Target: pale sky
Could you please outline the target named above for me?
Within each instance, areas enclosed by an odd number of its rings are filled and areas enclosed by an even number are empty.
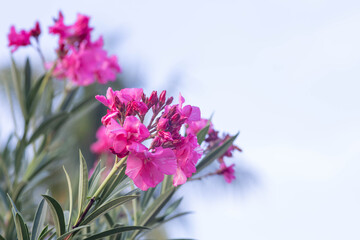
[[[236,143],[245,151],[234,158],[234,162],[251,169],[258,178],[258,184],[243,192],[238,182],[231,187],[221,183],[221,178],[190,184],[178,194],[186,196],[182,209],[196,212],[187,218],[188,225],[178,227],[176,223],[170,225],[171,237],[193,237],[199,239],[272,239],[276,240],[301,239],[359,239],[360,209],[360,113],[359,108],[360,92],[360,1],[330,1],[322,0],[290,1],[281,0],[267,1],[189,1],[101,1],[28,1],[1,1],[0,14],[0,64],[9,63],[6,35],[11,24],[15,24],[17,28],[30,28],[35,20],[41,20],[43,29],[51,24],[52,17],[56,17],[58,10],[62,10],[68,23],[74,20],[78,12],[92,16],[91,25],[95,27],[95,35],[104,34],[105,43],[111,41],[111,53],[118,55],[120,63],[124,69],[136,67],[147,80],[144,87],[146,91],[170,87],[184,96],[188,103],[199,106],[202,110],[203,116],[208,117],[213,113],[214,127],[232,133],[241,132]],[[44,36],[43,40],[48,58],[55,43],[54,38]],[[178,74],[183,81],[178,85],[167,82],[170,77]],[[31,50],[19,50],[16,54],[16,59],[21,60]],[[123,40],[116,44],[116,38]]]

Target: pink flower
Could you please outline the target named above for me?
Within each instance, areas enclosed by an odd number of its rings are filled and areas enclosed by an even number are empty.
[[[209,120],[207,119],[202,119],[198,121],[193,121],[188,124],[188,128],[186,129],[186,133],[189,134],[193,134],[195,135],[208,124]],[[210,123],[209,133],[210,132],[213,130],[212,125],[212,123]]]
[[[235,170],[234,169],[235,164],[229,165],[231,166],[226,166],[224,162],[222,162],[220,166],[220,168],[217,173],[220,175],[223,175],[225,180],[227,183],[231,183],[236,178],[234,174]]]
[[[106,125],[109,119],[119,116],[127,116],[136,115],[137,112],[141,115],[145,115],[147,113],[148,109],[147,105],[143,101],[142,103],[143,90],[139,88],[126,88],[119,91],[114,91],[110,88],[108,88],[106,95],[107,96],[97,95],[95,98],[110,109],[107,114],[102,119],[103,124]]]
[[[106,133],[106,129],[104,126],[100,126],[96,133],[97,140],[96,142],[92,144],[90,148],[93,153],[98,154],[108,153],[110,152],[109,148],[112,147],[112,141],[108,136]]]
[[[107,136],[113,141],[112,151],[120,157],[125,157],[128,153],[128,147],[134,144],[140,144],[144,140],[150,136],[149,132],[145,125],[140,122],[136,117],[132,116],[128,116],[125,120],[123,127],[115,120],[111,119],[109,124],[106,127],[107,131],[106,132]]]
[[[38,21],[37,21],[34,27],[34,28],[31,29],[29,33],[30,33],[30,35],[36,39],[36,41],[41,33],[40,25]]]
[[[15,27],[11,25],[10,32],[8,35],[8,41],[9,41],[8,45],[9,47],[13,47],[11,50],[12,53],[16,51],[20,46],[26,46],[31,44],[30,39],[31,35],[30,32],[24,31],[26,30],[21,30],[20,32],[16,32]]]
[[[164,174],[170,175],[175,173],[176,169],[176,159],[175,155],[173,151],[169,149],[164,149],[160,147],[155,149],[154,152],[149,152],[147,148],[142,145],[137,145],[136,149],[130,147],[130,153],[127,160],[126,174],[133,180],[136,186],[145,191],[150,187],[154,187],[162,181],[164,177]]]
[[[116,74],[121,71],[120,67],[117,63],[117,60],[115,56],[108,57],[106,52],[103,48],[103,39],[100,37],[96,42],[88,44],[81,43],[79,49],[71,47],[71,52],[63,57],[62,59],[59,59],[55,70],[54,71],[54,75],[59,78],[68,78],[77,85],[81,85],[85,86],[91,84],[97,80],[99,83],[104,84],[109,81],[114,81],[116,78]]]
[[[179,96],[179,102],[178,109],[182,116],[182,117],[187,119],[187,123],[191,122],[192,121],[197,121],[201,120],[201,115],[199,107],[187,105],[183,107],[182,106],[185,101],[185,100],[180,93]]]
[[[87,16],[80,14],[77,15],[77,19],[75,23],[71,25],[65,25],[64,22],[64,18],[61,12],[59,12],[59,17],[55,22],[53,26],[49,27],[49,32],[53,34],[58,34],[60,38],[59,37],[59,42],[60,44],[65,43],[71,45],[78,45],[85,40],[90,42],[90,32],[94,29],[89,27],[89,22],[90,18]]]
[[[173,185],[176,186],[183,184],[187,181],[187,178],[192,176],[192,173],[196,173],[196,164],[202,155],[203,151],[197,142],[197,139],[195,135],[189,134],[187,137],[183,138],[183,143],[174,150],[176,155],[177,161],[177,168],[176,173],[173,180]]]

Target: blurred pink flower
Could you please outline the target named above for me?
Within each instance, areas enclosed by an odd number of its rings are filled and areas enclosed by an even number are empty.
[[[73,83],[77,85],[81,85],[85,86],[93,83],[97,80],[99,83],[104,84],[110,81],[114,81],[116,78],[116,74],[121,71],[120,66],[118,65],[116,56],[112,56],[108,57],[106,52],[103,48],[103,39],[100,37],[96,42],[88,44],[81,43],[79,49],[72,47],[70,52],[61,59],[58,60],[56,67],[53,74],[59,78],[66,78],[70,79]]]
[[[224,162],[222,162],[220,166],[220,168],[217,172],[217,174],[222,175],[223,175],[225,180],[227,183],[231,183],[236,178],[234,174],[235,172],[234,168],[235,164],[229,165],[231,166],[226,166]]]
[[[37,40],[40,34],[41,34],[41,30],[39,22],[37,21],[35,25],[30,31],[31,32],[29,32],[31,36],[35,38]]]
[[[20,32],[16,32],[15,27],[11,25],[10,32],[8,35],[8,41],[9,41],[8,45],[9,47],[13,47],[11,50],[12,53],[16,51],[20,46],[26,46],[31,44],[30,39],[31,35],[30,32],[24,31],[26,30],[21,30]]]
[[[135,149],[131,147],[130,149],[130,153],[127,160],[126,174],[134,181],[134,184],[142,190],[145,191],[150,187],[154,187],[162,181],[164,177],[164,174],[170,175],[175,173],[177,164],[176,163],[176,157],[173,151],[169,149],[164,149],[160,147],[155,149],[153,152],[149,152],[145,146],[141,145],[137,145]]]
[[[65,25],[64,23],[64,19],[63,14],[59,11],[59,16],[57,20],[55,21],[54,25],[49,27],[49,32],[53,34],[58,34],[59,36],[59,43],[61,44],[78,45],[85,40],[90,42],[90,32],[94,29],[89,27],[89,22],[90,18],[87,16],[80,14],[77,15],[77,19],[75,23],[71,25]]]
[[[109,148],[112,147],[112,140],[108,137],[106,133],[106,129],[104,126],[100,126],[97,131],[96,134],[97,141],[91,145],[90,150],[94,153],[100,155],[104,153],[110,153],[110,152]]]

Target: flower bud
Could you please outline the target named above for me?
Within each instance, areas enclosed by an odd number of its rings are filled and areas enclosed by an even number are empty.
[[[170,105],[173,101],[173,97],[171,97],[167,99],[166,104],[166,105]]]
[[[165,104],[166,96],[166,90],[163,90],[160,95],[159,97],[159,101],[161,105]]]
[[[157,91],[153,91],[150,96],[148,100],[148,107],[150,108],[152,106],[157,104],[158,102],[158,100]]]

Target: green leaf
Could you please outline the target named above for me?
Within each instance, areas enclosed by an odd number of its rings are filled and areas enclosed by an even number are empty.
[[[140,225],[145,226],[152,220],[170,199],[174,193],[175,192],[175,188],[172,188],[168,190],[163,194],[162,194],[156,199],[154,201],[147,209],[142,215],[139,221]]]
[[[26,98],[26,100],[30,92],[31,84],[31,70],[30,61],[28,57],[26,60],[24,74],[24,81],[25,79],[24,88],[24,95]]]
[[[15,225],[17,236],[19,240],[30,240],[29,235],[29,233],[27,227],[22,218],[20,213],[17,209],[15,204],[11,198],[9,194],[8,193],[8,198],[12,206],[12,213]]]
[[[28,113],[28,118],[30,118],[34,112],[35,110],[40,97],[39,98],[38,93],[40,89],[44,79],[45,75],[42,75],[35,83],[30,90],[30,91],[27,96],[26,105]]]
[[[85,240],[91,240],[102,239],[105,237],[113,235],[124,232],[129,231],[139,230],[143,230],[150,229],[142,226],[127,226],[125,227],[119,227],[109,230],[96,234],[84,239]]]
[[[73,209],[73,195],[71,181],[69,176],[64,166],[63,165],[63,170],[64,170],[68,186],[69,202],[69,209],[68,226],[68,230],[70,230],[71,226],[71,221]]]
[[[169,215],[174,211],[177,209],[181,202],[183,198],[181,198],[177,200],[170,205],[166,210],[164,214],[164,218],[165,217]]]
[[[93,184],[95,177],[96,179],[99,174],[101,169],[101,160],[99,160],[96,166],[94,171],[89,180],[89,186],[88,186],[90,189]]]
[[[152,197],[155,190],[155,188],[150,188],[145,192],[143,193],[143,197],[141,198],[140,205],[143,210],[146,208],[151,198]]]
[[[16,218],[15,216],[16,222],[15,220],[16,228],[20,225],[20,236],[18,233],[18,239],[23,240],[30,240],[30,237],[28,229],[23,219],[19,213],[16,213]]]
[[[43,226],[46,216],[46,210],[45,201],[43,198],[37,209],[33,222],[33,224],[31,236],[31,240],[36,240],[40,235],[40,231]]]
[[[15,62],[13,58],[11,58],[12,65],[11,68],[12,77],[14,82],[15,90],[17,97],[19,101],[19,104],[21,108],[22,113],[25,119],[26,117],[27,119],[27,114],[25,106],[25,102],[21,84],[21,80],[19,72],[16,66]]]
[[[98,201],[97,205],[101,205],[103,203],[107,200],[109,196],[118,185],[119,187],[120,182],[124,179],[126,178],[125,172],[125,168],[124,168],[118,173],[114,174],[110,180],[109,179],[109,184],[105,187],[103,193],[99,196],[100,200]]]
[[[6,240],[1,234],[0,236],[0,240]]]
[[[43,230],[42,230],[38,239],[38,240],[42,240],[46,238],[45,237],[55,228],[48,229],[48,225],[46,226],[45,226]],[[48,239],[50,239],[49,237]]]
[[[191,211],[187,212],[183,212],[175,215],[171,217],[164,220],[165,219],[159,219],[160,223],[157,225],[156,226],[156,227],[160,225],[170,221],[176,218],[187,215],[192,213],[194,212],[190,212]]]
[[[31,137],[27,144],[29,144],[35,140],[40,136],[43,134],[44,134],[53,127],[58,124],[62,122],[67,118],[69,117],[69,114],[67,113],[57,113],[59,114],[55,114],[49,118],[43,121],[40,125],[34,132]]]
[[[90,223],[92,221],[98,217],[104,214],[114,208],[131,200],[136,198],[138,196],[123,196],[114,199],[100,206],[89,215],[85,218],[81,225]]]
[[[198,144],[201,145],[201,144],[205,139],[205,138],[208,133],[210,126],[210,121],[208,121],[207,125],[198,132],[197,135]]]
[[[51,197],[47,195],[42,195],[45,199],[50,207],[50,208],[54,222],[57,235],[58,236],[60,236],[65,233],[65,221],[63,211],[60,205],[56,200]]]
[[[83,109],[86,105],[92,102],[94,102],[94,97],[92,96],[87,98],[86,98],[78,103],[79,104],[74,105],[74,106],[70,111],[70,113],[74,113],[79,111]]]
[[[85,225],[83,226],[77,227],[69,231],[57,238],[57,240],[62,240],[66,238],[68,236],[74,232],[80,231],[78,230],[91,226],[89,225]]]
[[[74,98],[79,88],[78,87],[76,88],[71,90],[69,94],[67,95],[65,100],[61,103],[60,109],[61,111],[65,111],[68,107]]]
[[[236,135],[232,137],[227,140],[221,145],[217,147],[209,153],[201,160],[197,166],[196,165],[197,170],[196,174],[209,165],[214,161],[223,155],[229,148],[231,146],[238,135],[239,133],[236,134]]]
[[[77,219],[79,219],[81,215],[82,211],[83,208],[87,199],[88,187],[88,174],[87,165],[85,160],[80,150],[79,151],[80,166],[79,169],[79,176],[78,195],[78,215]]]

